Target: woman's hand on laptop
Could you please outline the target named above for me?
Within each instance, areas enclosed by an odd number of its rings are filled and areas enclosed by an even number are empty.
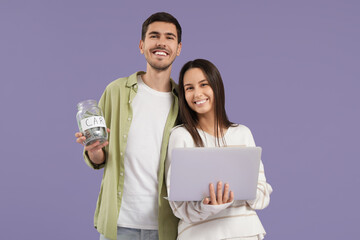
[[[224,192],[222,192],[222,183],[220,180],[217,184],[217,189],[215,194],[215,189],[213,184],[211,182],[209,186],[210,198],[206,198],[203,200],[203,204],[212,205],[219,205],[229,203],[233,201],[234,197],[234,193],[231,191],[229,191],[229,184],[225,183]]]

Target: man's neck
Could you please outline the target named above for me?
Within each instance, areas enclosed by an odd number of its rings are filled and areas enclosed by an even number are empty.
[[[170,76],[171,70],[171,65],[167,70],[159,71],[158,71],[148,66],[146,72],[143,76],[142,74],[142,79],[146,85],[155,90],[161,92],[170,92],[171,90]]]

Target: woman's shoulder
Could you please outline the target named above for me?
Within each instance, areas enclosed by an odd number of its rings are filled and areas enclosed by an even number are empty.
[[[179,125],[172,128],[170,137],[170,141],[182,141],[190,143],[194,142],[193,141],[191,134],[188,131],[183,125]]]
[[[231,129],[230,133],[235,136],[242,136],[244,138],[248,138],[253,139],[253,136],[251,130],[245,125],[241,124],[237,124],[229,128]]]
[[[182,137],[187,136],[191,136],[187,129],[185,128],[183,124],[175,126],[171,130],[171,136],[180,136]]]
[[[251,133],[251,131],[247,126],[240,124],[234,124],[234,125],[229,128],[234,132],[241,133]]]
[[[247,126],[241,124],[237,124],[229,128],[229,134],[226,134],[227,138],[228,138],[227,141],[229,140],[229,144],[238,144],[242,145],[244,144],[247,146],[255,146],[255,144],[253,136],[250,130]]]

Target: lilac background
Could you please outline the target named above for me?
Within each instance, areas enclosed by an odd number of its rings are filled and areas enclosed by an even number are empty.
[[[238,0],[212,1],[108,1],[16,1],[2,0],[0,4],[0,85],[1,124],[0,213],[1,239],[98,239],[98,235],[92,226],[96,200],[103,171],[92,171],[82,160],[82,147],[75,143],[74,133],[77,129],[75,117],[77,102],[86,99],[99,99],[106,85],[116,78],[129,75],[138,70],[145,70],[145,61],[138,49],[142,22],[153,12],[168,11],[178,18],[183,28],[183,51],[174,63],[172,76],[177,79],[180,68],[186,61],[201,57],[213,61],[221,71],[226,87],[227,111],[232,121],[244,124],[251,128],[257,144],[263,147],[263,159],[268,180],[274,188],[270,207],[258,213],[268,233],[267,239],[334,239],[357,238],[359,218],[359,158],[358,151],[360,128],[359,106],[360,2],[355,0],[343,1],[242,1]]]

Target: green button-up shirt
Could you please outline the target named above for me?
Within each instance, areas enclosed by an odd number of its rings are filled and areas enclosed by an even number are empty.
[[[137,75],[145,73],[143,72],[137,72],[126,78],[120,78],[110,83],[106,88],[99,102],[99,106],[102,108],[107,127],[111,129],[109,136],[109,145],[105,147],[106,160],[104,164],[98,165],[93,164],[89,159],[86,152],[84,152],[84,159],[89,166],[95,169],[99,169],[104,167],[103,177],[94,218],[94,225],[97,230],[107,238],[116,240],[117,236],[117,222],[121,205],[125,174],[119,174],[124,172],[124,159],[127,141],[127,137],[130,127],[133,113],[131,104],[137,93]],[[175,124],[178,113],[178,107],[177,86],[174,81],[170,79],[174,100],[166,121],[161,148],[160,163],[158,175],[158,203],[159,207],[158,214],[158,228],[160,240],[175,240],[177,235],[178,219],[174,216],[167,200],[163,198],[167,196],[164,168],[170,131]]]

